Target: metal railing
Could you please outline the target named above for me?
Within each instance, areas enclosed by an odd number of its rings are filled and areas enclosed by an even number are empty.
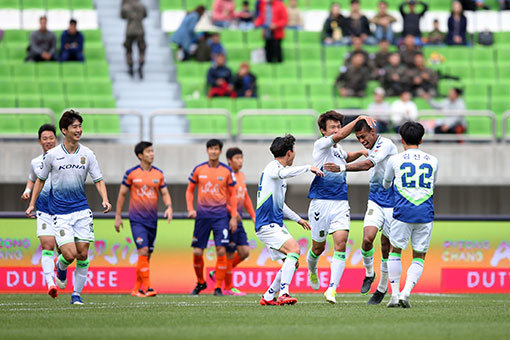
[[[50,119],[52,124],[55,124],[55,114],[52,110],[43,108],[0,108],[0,115],[23,115],[42,116],[40,115],[48,116]],[[37,131],[31,131],[27,132],[18,133],[20,132],[6,133],[0,133],[0,138],[5,139],[14,139],[18,140],[23,139],[33,139],[37,135]],[[20,123],[23,125],[23,119]],[[23,126],[21,126],[22,131],[23,130]]]
[[[510,118],[510,110],[506,110],[508,111],[503,112],[502,121],[502,142],[507,142],[508,139],[510,139],[510,137],[507,136],[508,127],[509,127],[508,123]]]
[[[144,128],[143,116],[141,112],[137,110],[125,109],[106,109],[96,108],[92,109],[84,108],[72,108],[81,114],[90,115],[95,115],[102,116],[100,115],[113,116],[120,116],[119,127],[121,130],[121,134],[115,133],[96,133],[88,131],[85,131],[85,137],[87,138],[96,139],[113,140],[131,138],[138,138],[138,140],[143,140],[143,126]],[[126,126],[122,126],[127,124],[122,124],[122,117],[135,117],[138,122],[138,132],[122,131],[123,130],[127,130]],[[100,129],[99,125],[94,127],[95,131],[96,130]],[[132,124],[129,124],[129,128],[133,128]]]
[[[242,141],[253,141],[273,139],[275,136],[275,132],[261,133],[247,133],[243,131],[243,119],[252,116],[273,116],[277,117],[282,116],[308,116],[313,118],[313,133],[302,133],[290,131],[282,131],[282,133],[292,133],[297,139],[304,140],[313,140],[317,139],[319,132],[315,121],[318,115],[317,111],[309,109],[298,110],[286,109],[275,110],[271,109],[247,109],[239,111],[237,118],[237,140]]]

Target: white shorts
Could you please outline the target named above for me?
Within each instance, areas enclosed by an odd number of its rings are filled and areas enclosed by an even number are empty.
[[[425,253],[429,247],[433,226],[433,222],[423,223],[408,223],[393,219],[391,226],[390,237],[390,241],[393,246],[404,250],[411,239],[411,244],[414,251]]]
[[[385,236],[389,238],[390,227],[393,219],[393,208],[386,208],[382,207],[378,204],[373,201],[369,200],[367,206],[367,210],[364,219],[364,227],[370,226],[374,226],[378,228]]]
[[[311,232],[312,240],[319,242],[325,242],[328,234],[331,234],[339,230],[350,230],[350,208],[347,200],[331,200],[313,199],[310,204],[308,214],[311,227]]]
[[[59,247],[66,243],[75,242],[94,242],[93,216],[90,209],[83,210],[63,215],[53,215],[55,236],[56,241]]]
[[[46,213],[39,211],[38,210],[36,214],[37,224],[37,237],[46,236],[55,236],[53,223],[52,216]]]
[[[271,224],[262,226],[256,233],[257,237],[267,246],[272,259],[275,261],[283,259],[287,256],[278,250],[283,246],[285,242],[292,238],[285,225],[281,226],[277,224],[273,223]]]

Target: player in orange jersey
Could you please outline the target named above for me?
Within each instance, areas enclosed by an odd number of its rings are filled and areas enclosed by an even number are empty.
[[[130,192],[129,215],[130,224],[134,241],[138,250],[138,260],[135,285],[131,295],[139,297],[156,296],[157,292],[152,287],[150,282],[149,261],[154,248],[154,242],[156,237],[157,229],[158,191],[160,191],[163,202],[166,207],[164,217],[171,223],[173,213],[171,197],[166,185],[163,172],[152,165],[154,158],[154,151],[152,143],[143,141],[135,145],[135,154],[141,163],[125,172],[117,200],[115,222],[115,228],[118,233],[123,225],[121,214],[126,197]],[[145,290],[142,289],[142,284]]]
[[[219,161],[223,143],[216,139],[211,139],[206,144],[209,160],[196,166],[191,173],[186,194],[188,217],[196,220],[192,242],[193,252],[193,263],[198,282],[190,295],[197,295],[208,286],[204,278],[204,270],[203,251],[207,245],[212,230],[215,242],[217,258],[216,269],[216,282],[214,295],[223,296],[221,289],[227,269],[226,247],[230,244],[229,230],[235,233],[237,226],[237,202],[235,189],[236,183],[234,172],[231,168]],[[197,187],[197,209],[195,210],[193,204],[195,187]],[[231,214],[230,220],[226,203],[229,203]]]

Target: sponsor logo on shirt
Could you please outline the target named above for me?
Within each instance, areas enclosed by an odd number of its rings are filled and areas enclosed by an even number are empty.
[[[60,165],[58,169],[59,170],[76,169],[80,169],[84,170],[85,168],[85,166],[84,165],[72,164],[67,164],[65,165]]]
[[[207,175],[199,175],[199,179],[200,178],[204,179],[207,178]]]
[[[142,181],[142,179],[140,178],[136,178],[138,179],[133,179],[133,183],[143,182]]]

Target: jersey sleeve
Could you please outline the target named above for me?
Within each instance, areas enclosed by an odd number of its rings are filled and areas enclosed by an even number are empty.
[[[160,182],[159,180],[160,185],[159,188],[161,189],[166,187],[167,185],[165,179],[164,173],[162,172],[160,172]]]
[[[298,222],[301,218],[300,216],[291,209],[284,203],[282,211],[285,218],[287,218],[293,221]]]
[[[374,165],[374,166],[383,161],[385,160],[388,155],[390,155],[392,148],[391,149],[391,144],[382,142],[378,147],[377,144],[375,150],[373,150],[368,158]]]
[[[91,153],[90,157],[92,158],[90,160],[88,172],[90,176],[94,183],[98,182],[104,179],[103,178],[103,177],[97,161],[96,157],[94,153]]]
[[[37,180],[37,176],[35,172],[35,166],[33,162],[31,162],[30,167],[28,179],[33,182],[35,182]]]
[[[188,179],[191,182],[195,184],[198,183],[198,167],[195,167],[192,171]]]
[[[132,180],[131,173],[127,171],[126,172],[124,175],[122,182],[122,184],[128,187],[130,187],[132,183]]]
[[[43,159],[42,168],[37,175],[38,178],[44,181],[48,178],[50,172],[52,167],[53,154],[52,153],[48,153],[43,156]]]
[[[342,148],[340,144],[337,144],[337,148],[338,150],[341,154],[344,159],[347,159],[348,157],[348,153]]]
[[[235,174],[233,170],[230,170],[230,175],[228,176],[228,180],[227,182],[229,186],[235,186],[237,183]]]
[[[294,177],[307,172],[310,170],[311,166],[309,165],[306,165],[302,166],[295,166],[283,168],[279,169],[278,173],[278,177],[282,179]]]
[[[395,158],[393,155],[388,161],[386,166],[383,183],[384,188],[388,189],[391,185],[393,181],[395,173],[394,172],[394,164]]]
[[[320,150],[331,147],[331,146],[335,144],[331,135],[327,137],[323,137],[317,140],[314,144],[314,149],[316,150]]]

